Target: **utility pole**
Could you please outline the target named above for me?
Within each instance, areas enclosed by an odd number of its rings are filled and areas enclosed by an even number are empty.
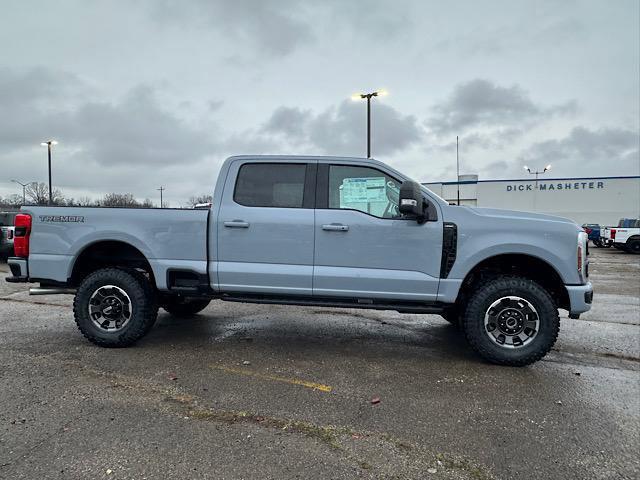
[[[156,190],[160,191],[160,208],[163,208],[163,191],[167,189],[162,186]]]
[[[51,205],[53,204],[52,189],[52,184],[51,161],[51,155],[52,145],[57,145],[58,142],[54,140],[49,140],[40,144],[43,146],[47,146],[48,156],[48,173],[49,195],[49,199],[48,204]]]
[[[460,203],[460,188],[459,157],[459,139],[457,135],[456,137],[456,153],[457,175],[457,204],[459,207]]]
[[[369,93],[361,93],[353,95],[352,98],[354,100],[366,99],[367,103],[367,158],[371,158],[371,101],[372,97],[383,96],[389,94],[384,90],[380,90]]]

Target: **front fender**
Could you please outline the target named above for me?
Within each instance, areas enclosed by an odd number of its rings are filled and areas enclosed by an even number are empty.
[[[463,233],[459,236],[457,257],[448,278],[462,280],[477,265],[481,262],[495,256],[509,254],[519,254],[534,257],[550,265],[558,274],[565,284],[581,284],[576,265],[576,253],[577,249],[576,238],[566,239],[562,234],[559,239],[554,235],[546,233],[531,236],[532,238],[523,239],[513,238],[515,236],[495,233],[483,235],[467,235]],[[509,242],[505,242],[505,236],[511,237]]]

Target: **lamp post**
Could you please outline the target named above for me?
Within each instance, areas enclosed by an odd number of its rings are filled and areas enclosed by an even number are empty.
[[[25,203],[26,205],[26,186],[34,182],[23,183],[14,179],[11,180],[11,181],[18,184],[22,186],[23,192],[23,203],[22,201],[23,207]]]
[[[529,167],[525,165],[524,168],[529,174],[535,175],[534,200],[534,211],[536,211],[536,205],[538,186],[538,178],[540,174],[544,174],[547,171],[551,169],[551,164],[547,164],[542,171],[537,171],[539,170],[532,171]]]
[[[40,144],[43,146],[47,146],[48,156],[48,172],[49,194],[49,205],[53,205],[52,190],[52,186],[51,163],[51,151],[52,145],[56,145],[59,143],[54,140],[49,140]]]
[[[369,93],[362,93],[354,94],[351,98],[354,100],[366,99],[367,103],[367,158],[371,158],[371,101],[372,97],[385,96],[389,93],[384,90],[379,90]]]
[[[456,136],[456,156],[457,178],[457,204],[459,207],[460,203],[460,182],[459,155],[459,138],[460,137]]]

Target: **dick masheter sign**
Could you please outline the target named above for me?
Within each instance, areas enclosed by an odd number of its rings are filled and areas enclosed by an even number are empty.
[[[542,191],[565,190],[582,190],[605,189],[605,182],[601,181],[588,181],[586,182],[540,182],[538,185],[538,190]],[[514,191],[533,191],[536,187],[531,184],[521,185],[507,185],[505,190],[509,192]]]

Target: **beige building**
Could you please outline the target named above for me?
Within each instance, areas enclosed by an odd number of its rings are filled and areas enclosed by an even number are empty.
[[[460,204],[465,205],[546,213],[573,219],[577,224],[590,223],[598,223],[602,225],[617,225],[619,218],[640,218],[640,176],[557,178],[540,178],[537,183],[534,178],[506,180],[479,180],[477,175],[460,175],[460,181],[424,183],[427,188],[451,203],[457,203],[458,186],[460,190]]]

